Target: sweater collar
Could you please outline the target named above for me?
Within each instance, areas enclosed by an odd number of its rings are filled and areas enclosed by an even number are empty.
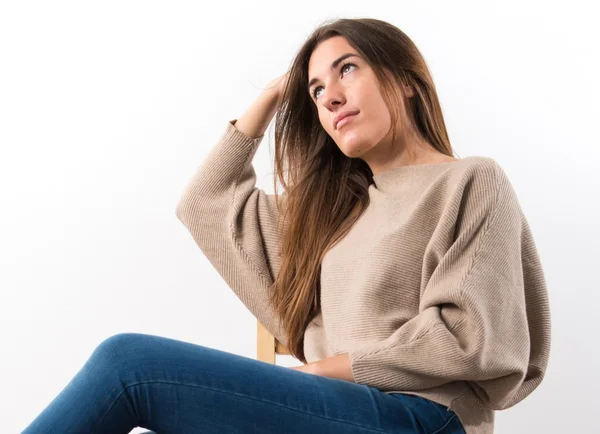
[[[407,165],[397,167],[385,170],[373,176],[373,181],[377,189],[383,192],[393,192],[399,187],[416,182],[432,174],[439,173],[451,166],[465,160],[465,157],[460,159],[438,163]],[[467,159],[473,157],[466,157]]]

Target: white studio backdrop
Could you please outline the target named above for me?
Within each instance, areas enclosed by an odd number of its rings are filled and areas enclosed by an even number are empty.
[[[421,50],[433,74],[452,143],[459,157],[479,155],[494,157],[509,175],[534,234],[545,271],[551,299],[553,344],[547,377],[536,392],[516,407],[497,413],[498,434],[593,432],[600,363],[598,335],[600,211],[598,206],[600,152],[597,132],[600,66],[596,42],[600,36],[593,24],[592,2],[371,1],[324,2],[306,1],[289,6],[273,1],[212,3],[127,1],[93,2],[4,2],[0,3],[0,371],[3,377],[0,405],[3,432],[18,433],[60,392],[101,341],[116,333],[137,332],[166,336],[255,358],[256,321],[207,261],[175,214],[175,206],[190,177],[225,130],[227,121],[239,117],[270,80],[284,73],[303,40],[324,20],[341,17],[372,17],[389,21],[407,33]],[[272,193],[272,124],[254,160],[258,186]],[[296,366],[299,361],[279,357],[279,365]]]

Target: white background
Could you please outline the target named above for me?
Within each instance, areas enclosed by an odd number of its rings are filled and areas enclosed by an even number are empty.
[[[202,255],[174,211],[185,184],[225,129],[227,121],[239,117],[269,81],[285,72],[301,43],[319,23],[329,18],[367,16],[389,21],[407,33],[420,49],[433,73],[451,140],[458,156],[482,155],[495,158],[509,175],[534,234],[550,291],[553,327],[551,358],[545,381],[526,401],[497,415],[498,434],[590,432],[596,427],[600,358],[598,350],[599,186],[600,144],[598,138],[600,66],[592,2],[490,2],[374,1],[336,2],[214,2],[103,1],[2,2],[0,8],[0,355],[2,432],[18,433],[56,396],[104,338],[123,332],[138,332],[170,337],[255,358],[255,320]],[[272,124],[254,160],[259,187],[272,192]],[[280,364],[295,366],[298,361],[278,359]]]

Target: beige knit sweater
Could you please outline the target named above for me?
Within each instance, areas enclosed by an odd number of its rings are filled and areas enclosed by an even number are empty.
[[[542,382],[548,363],[550,347],[550,313],[546,282],[532,234],[507,175],[495,161],[488,157],[473,156],[446,163],[404,166],[378,173],[369,189],[370,205],[351,230],[324,258],[321,269],[321,312],[306,328],[304,347],[308,363],[348,351],[355,381],[384,391],[416,394],[454,409],[468,434],[493,434],[494,411],[509,408],[524,399]],[[275,198],[257,187],[252,160],[263,137],[252,138],[235,129],[235,118],[228,123],[223,135],[193,176],[177,207],[177,215],[207,258],[250,311],[277,339],[286,344],[285,336],[267,300],[268,289],[279,269]]]

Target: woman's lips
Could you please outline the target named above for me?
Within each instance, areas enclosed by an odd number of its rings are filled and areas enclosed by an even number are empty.
[[[340,130],[339,129],[348,123],[352,121],[352,119],[357,115],[350,115],[345,117],[337,123],[336,129]]]

